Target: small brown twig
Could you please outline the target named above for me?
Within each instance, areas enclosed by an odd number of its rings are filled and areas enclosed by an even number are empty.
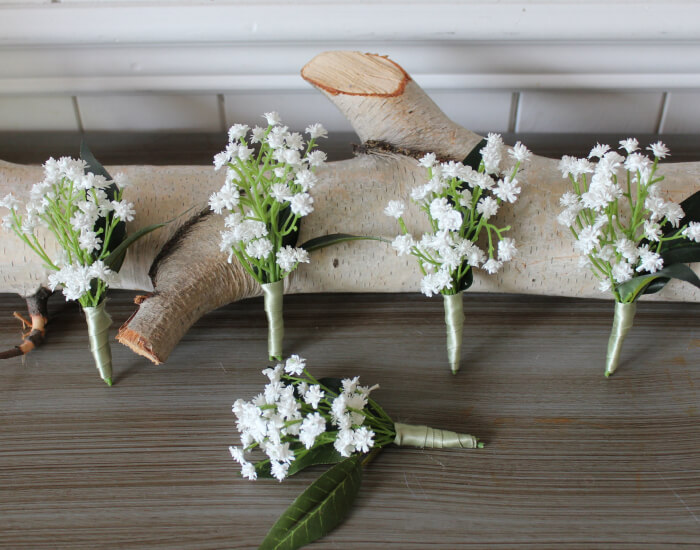
[[[0,360],[25,355],[43,343],[45,336],[45,327],[48,321],[47,301],[51,294],[49,290],[41,287],[38,292],[26,299],[31,322],[18,313],[14,312],[14,317],[18,319],[22,322],[22,329],[30,328],[29,331],[23,334],[23,340],[21,344],[3,352],[0,352]]]

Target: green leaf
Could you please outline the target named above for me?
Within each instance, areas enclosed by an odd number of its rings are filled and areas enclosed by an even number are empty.
[[[478,171],[482,159],[481,155],[481,151],[487,144],[487,139],[482,139],[470,152],[467,156],[462,162],[465,166],[469,166],[473,169]]]
[[[97,175],[101,175],[107,179],[112,180],[111,176],[96,158],[84,140],[82,139],[80,147],[80,158],[86,162],[85,172],[91,172]],[[117,249],[126,237],[126,222],[121,221],[113,228],[107,248],[110,253]],[[114,214],[110,212],[106,217],[101,217],[96,221],[94,230],[97,232],[101,229],[104,236],[106,229],[111,223]],[[104,189],[108,199],[111,201],[115,199],[118,190],[115,183]],[[115,265],[116,269],[112,268],[114,271],[118,271],[121,266],[121,262]],[[96,259],[103,251],[92,253]]]
[[[284,209],[279,212],[278,217],[278,226],[277,230],[281,231],[290,218],[294,217],[294,214],[291,210],[291,206],[287,205]],[[297,220],[296,227],[293,231],[282,239],[282,246],[289,246],[294,247],[296,246],[299,234],[299,220]]]
[[[473,268],[469,268],[459,281],[458,281],[456,286],[458,291],[463,291],[468,289],[473,283]]]
[[[630,280],[617,286],[617,289],[623,302],[629,302],[637,300],[641,295],[645,294],[647,289],[651,287],[649,293],[657,292],[672,278],[678,279],[692,284],[700,289],[700,279],[691,268],[684,264],[675,264],[666,267],[654,273],[637,276]]]
[[[147,234],[166,225],[170,222],[163,222],[145,227],[123,239],[117,247],[113,249],[109,255],[104,260],[105,264],[111,269],[118,272],[121,267],[125,257],[128,247],[136,241]]]
[[[680,225],[685,225],[691,221],[700,222],[700,191],[698,191],[680,203],[685,215],[680,221]]]
[[[666,266],[679,263],[689,263],[700,262],[700,243],[684,239],[679,240],[663,242],[659,253],[663,259]]]
[[[106,170],[101,163],[97,160],[85,141],[81,139],[80,152],[80,158],[87,163],[87,171],[104,177],[108,180],[112,180],[111,175]],[[117,189],[114,184],[107,189]]]
[[[335,464],[345,459],[335,449],[333,443],[329,443],[312,449],[307,452],[299,458],[292,462],[286,475],[291,476],[311,466],[320,465]],[[258,478],[265,479],[272,478],[270,462],[256,464],[255,468]]]
[[[336,464],[323,474],[302,493],[287,509],[272,527],[258,550],[293,550],[301,547],[326,535],[342,522],[349,511],[361,485],[363,455],[356,455]]]
[[[387,239],[381,237],[369,236],[360,236],[341,233],[331,234],[311,239],[300,246],[309,252],[329,246],[344,242],[356,240],[374,240],[384,242],[392,242]]]

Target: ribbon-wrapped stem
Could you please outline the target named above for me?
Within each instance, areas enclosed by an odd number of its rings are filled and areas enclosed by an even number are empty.
[[[457,294],[443,295],[446,328],[447,334],[447,350],[449,363],[452,373],[456,374],[460,367],[463,327],[464,322],[463,301],[463,292],[458,292]]]
[[[102,379],[110,386],[112,385],[112,359],[109,341],[109,329],[113,321],[106,310],[106,301],[103,301],[95,307],[83,307],[86,317],[91,351],[97,368]]]
[[[476,437],[447,430],[436,429],[423,425],[415,425],[395,423],[394,427],[396,435],[394,442],[397,446],[408,446],[422,448],[483,448],[483,443],[478,441]]]
[[[262,288],[264,297],[264,309],[267,317],[268,325],[268,353],[271,360],[281,360],[283,353],[282,349],[283,345],[284,326],[283,317],[283,301],[284,281],[280,280],[275,282],[262,284]]]
[[[605,376],[608,377],[614,373],[619,365],[620,358],[623,342],[633,325],[634,318],[636,311],[636,302],[626,303],[616,302],[613,323],[607,350]]]

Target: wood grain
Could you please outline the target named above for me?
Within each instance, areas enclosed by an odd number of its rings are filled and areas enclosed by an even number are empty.
[[[618,373],[607,381],[603,376],[603,361],[612,312],[612,302],[492,295],[467,295],[462,370],[454,377],[446,364],[442,303],[413,294],[288,296],[285,302],[286,352],[304,355],[316,376],[360,375],[364,383],[382,385],[375,395],[394,419],[473,433],[488,442],[482,451],[388,449],[369,466],[353,513],[335,532],[311,547],[322,549],[585,548],[697,547],[700,536],[700,304],[641,303]],[[0,362],[0,547],[11,549],[190,549],[255,548],[280,513],[320,470],[307,471],[285,482],[242,480],[226,448],[236,441],[231,404],[237,397],[250,398],[262,387],[267,334],[261,299],[251,299],[211,312],[190,329],[165,366],[157,367],[114,343],[115,387],[105,387],[91,363],[84,320],[76,307],[57,295],[50,300],[50,326],[45,346],[24,358]],[[15,296],[0,295],[0,348],[19,342],[19,324],[10,315],[24,303]],[[111,294],[112,335],[133,309],[130,292]]]

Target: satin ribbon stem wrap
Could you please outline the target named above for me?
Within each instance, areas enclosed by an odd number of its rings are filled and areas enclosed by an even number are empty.
[[[616,302],[614,316],[613,324],[607,350],[606,365],[605,373],[606,377],[611,375],[615,372],[619,365],[620,357],[624,340],[633,325],[636,308],[636,302],[626,303]]]
[[[102,379],[110,386],[112,385],[112,359],[109,341],[109,329],[113,321],[106,310],[106,301],[104,301],[94,307],[83,307],[86,317],[91,351],[97,368]]]
[[[397,446],[406,446],[422,448],[433,448],[437,449],[446,448],[473,448],[482,447],[477,438],[473,436],[465,434],[461,434],[448,430],[434,429],[424,425],[415,425],[396,423],[394,426],[396,434],[394,442]]]
[[[463,294],[461,292],[451,295],[443,295],[446,328],[447,334],[447,351],[449,363],[452,373],[456,374],[460,367],[463,327],[464,323],[463,300]]]
[[[283,301],[284,281],[280,280],[275,282],[262,284],[262,288],[264,297],[264,309],[267,317],[268,325],[268,353],[271,360],[276,359],[281,361],[283,354],[283,337],[284,333],[283,312]]]

